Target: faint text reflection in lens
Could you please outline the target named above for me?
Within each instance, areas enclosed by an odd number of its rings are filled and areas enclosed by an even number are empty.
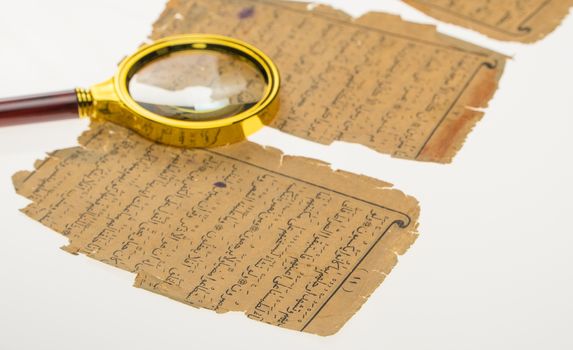
[[[204,121],[215,120],[232,116],[240,113],[250,108],[261,100],[264,95],[266,84],[263,75],[255,65],[239,55],[212,50],[205,49],[201,50],[186,50],[170,53],[155,59],[142,66],[130,79],[128,85],[130,95],[140,105],[153,113],[174,119],[192,121]]]

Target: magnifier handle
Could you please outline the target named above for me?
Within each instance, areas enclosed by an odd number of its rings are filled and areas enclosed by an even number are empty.
[[[10,98],[0,99],[0,126],[3,125],[21,124],[41,121],[65,119],[69,118],[78,117],[78,99],[76,89],[72,90]]]

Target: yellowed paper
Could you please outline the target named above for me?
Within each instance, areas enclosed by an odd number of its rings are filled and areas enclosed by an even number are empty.
[[[32,201],[22,212],[67,237],[70,242],[65,251],[83,254],[111,265],[137,274],[135,285],[193,306],[211,309],[218,312],[241,311],[252,319],[295,330],[325,335],[333,334],[354,314],[397,263],[397,257],[405,252],[417,237],[417,220],[419,212],[417,201],[381,181],[340,171],[333,172],[327,164],[305,158],[284,156],[279,151],[247,142],[216,149],[179,149],[153,143],[124,128],[108,123],[97,123],[79,139],[81,146],[56,151],[37,164],[34,172],[22,171],[13,176],[16,191]]]
[[[321,5],[309,11],[306,4],[274,1],[239,0],[198,0],[186,1],[172,0],[154,26],[153,39],[175,34],[203,32],[221,34],[243,39],[264,51],[276,62],[282,74],[281,108],[273,126],[283,131],[324,144],[339,140],[363,144],[377,151],[403,158],[439,162],[450,162],[475,124],[483,114],[480,110],[485,107],[495,91],[505,63],[504,56],[437,33],[433,27],[405,22],[395,16],[379,13],[370,13],[355,20],[338,11]]]
[[[410,5],[437,19],[476,30],[495,39],[528,43],[538,41],[558,27],[562,20],[569,12],[570,8],[573,4],[573,0],[438,0],[402,0]]]

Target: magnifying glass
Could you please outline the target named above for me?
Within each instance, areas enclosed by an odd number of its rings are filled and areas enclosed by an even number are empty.
[[[169,145],[184,147],[208,147],[224,145],[242,140],[272,120],[278,108],[278,95],[280,80],[278,69],[269,57],[256,48],[242,41],[218,35],[192,34],[167,37],[142,47],[135,53],[122,61],[114,77],[89,89],[77,89],[69,91],[0,100],[0,118],[18,117],[45,118],[54,118],[72,115],[100,120],[107,120],[127,127],[152,140]]]

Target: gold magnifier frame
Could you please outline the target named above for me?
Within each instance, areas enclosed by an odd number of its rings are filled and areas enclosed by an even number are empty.
[[[122,61],[115,75],[109,80],[92,86],[89,90],[78,88],[76,92],[80,117],[89,117],[96,120],[107,120],[129,128],[147,138],[164,144],[181,147],[215,147],[240,141],[271,122],[278,109],[278,96],[280,81],[279,71],[271,59],[258,49],[242,41],[224,36],[207,34],[190,34],[167,37],[143,46],[136,52]],[[267,83],[261,99],[247,109],[234,115],[213,120],[196,121],[175,119],[157,114],[145,108],[133,99],[129,91],[129,80],[145,62],[182,50],[212,50],[236,55],[254,65],[260,72]]]

